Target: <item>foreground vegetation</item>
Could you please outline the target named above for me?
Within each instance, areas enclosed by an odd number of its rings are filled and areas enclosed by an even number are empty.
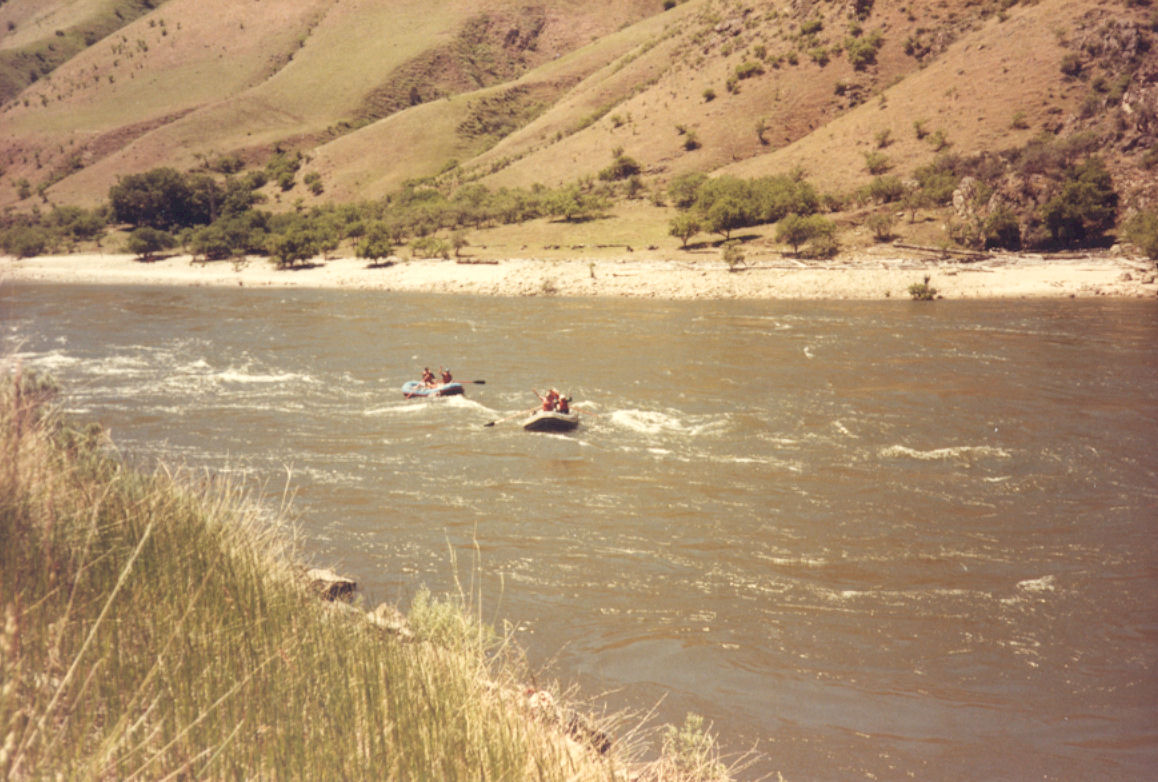
[[[18,370],[0,380],[0,628],[0,774],[8,778],[90,778],[520,779],[620,779],[639,747],[622,741],[591,747],[591,735],[607,740],[601,724],[583,740],[550,697],[526,698],[519,656],[452,599],[417,596],[408,619],[413,636],[388,634],[350,606],[323,602],[309,590],[292,558],[291,538],[235,488],[207,478],[194,482],[162,470],[143,475],[112,454],[99,428],[76,429],[52,411],[53,383]],[[682,729],[668,728],[663,735],[664,757],[634,770],[640,779],[718,779],[727,776],[701,723],[691,717]]]

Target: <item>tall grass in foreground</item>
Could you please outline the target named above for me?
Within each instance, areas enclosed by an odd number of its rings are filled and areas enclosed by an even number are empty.
[[[557,722],[536,717],[522,694],[518,656],[493,647],[490,634],[453,601],[419,600],[411,617],[414,641],[386,634],[351,607],[324,603],[309,592],[292,560],[291,539],[234,487],[206,479],[197,484],[162,471],[143,475],[109,453],[98,430],[76,431],[51,412],[52,385],[20,371],[0,378],[0,774],[14,778],[118,779],[245,778],[452,780],[721,778],[726,775],[712,751],[635,766],[618,743],[604,757],[568,737]]]

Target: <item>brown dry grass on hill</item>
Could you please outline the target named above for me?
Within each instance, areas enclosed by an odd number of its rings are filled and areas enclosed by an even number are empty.
[[[318,196],[299,188],[284,196],[269,187],[276,208],[381,197],[409,178],[431,176],[457,160],[456,178],[496,186],[560,185],[595,175],[619,148],[641,163],[648,188],[661,187],[675,175],[692,170],[752,177],[801,170],[825,192],[847,196],[871,180],[865,155],[879,155],[888,174],[907,177],[942,150],[962,154],[1018,148],[1040,133],[1064,135],[1090,127],[1112,141],[1122,113],[1106,118],[1087,112],[1099,79],[1104,86],[1119,76],[1083,42],[1113,20],[1152,32],[1152,12],[1128,1],[1044,0],[1017,3],[952,0],[877,0],[857,22],[848,4],[813,0],[782,6],[732,0],[690,0],[660,13],[652,0],[590,2],[580,9],[559,0],[539,4],[525,19],[517,2],[456,0],[433,8],[423,0],[285,0],[275,16],[218,0],[171,0],[115,37],[96,45],[41,84],[4,108],[7,131],[0,140],[0,204],[13,204],[19,177],[36,184],[62,177],[45,194],[53,202],[92,204],[102,201],[117,176],[165,164],[185,168],[230,151],[257,165],[277,146],[307,151],[306,171],[319,174],[325,187]],[[516,130],[501,138],[461,130],[470,113],[513,88],[529,91]],[[375,95],[389,95],[411,83],[434,83],[449,92],[494,79],[497,84],[402,110],[358,128]],[[1102,145],[1116,180],[1144,190],[1138,160],[1153,138]],[[863,67],[853,67],[851,50],[878,35],[881,47]],[[1077,53],[1088,67],[1077,79],[1062,73],[1062,60]],[[444,77],[437,72],[450,63],[457,70]]]

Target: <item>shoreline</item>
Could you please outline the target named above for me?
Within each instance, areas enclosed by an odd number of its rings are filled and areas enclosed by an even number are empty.
[[[341,257],[281,271],[263,258],[248,258],[243,264],[230,261],[193,262],[190,255],[176,255],[146,263],[124,253],[83,253],[19,259],[0,255],[0,284],[10,281],[85,284],[317,288],[467,295],[644,298],[683,300],[749,299],[762,300],[910,300],[908,286],[928,278],[942,299],[1081,298],[1092,297],[1137,298],[1158,296],[1154,261],[1107,253],[1058,256],[999,254],[971,262],[907,256],[892,246],[851,259],[805,262],[790,258],[762,260],[732,274],[721,260],[667,260],[643,257],[544,259],[531,258],[398,260],[371,267],[366,259]]]

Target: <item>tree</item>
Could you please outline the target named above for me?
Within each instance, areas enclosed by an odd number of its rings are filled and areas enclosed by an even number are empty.
[[[732,231],[752,224],[751,211],[748,205],[737,196],[732,195],[717,200],[711,205],[703,216],[705,228],[711,232],[722,234],[726,240],[730,239]]]
[[[189,250],[194,257],[201,255],[206,261],[219,260],[230,257],[233,252],[233,248],[226,233],[220,225],[205,226],[194,229],[189,242]]]
[[[739,271],[745,262],[745,256],[742,248],[738,240],[729,240],[724,243],[722,257],[731,272]]]
[[[160,229],[191,225],[197,222],[191,218],[193,193],[185,177],[173,168],[161,167],[146,172],[121,178],[110,188],[109,199],[116,221]]]
[[[1042,208],[1042,219],[1056,244],[1071,245],[1098,239],[1115,223],[1118,199],[1109,174],[1100,158],[1092,157],[1069,170],[1059,193],[1048,201]]]
[[[48,250],[52,243],[52,237],[48,231],[40,226],[16,225],[0,232],[0,248],[18,258],[27,258],[42,255]]]
[[[304,262],[317,255],[319,251],[319,246],[316,236],[303,222],[290,227],[282,233],[272,234],[268,240],[268,249],[278,269],[293,268],[299,262]]]
[[[147,226],[142,226],[131,232],[128,238],[127,245],[129,251],[137,255],[139,260],[148,262],[154,260],[157,253],[176,246],[176,238],[167,232]]]
[[[1149,258],[1158,260],[1158,212],[1138,212],[1125,224],[1125,236],[1132,242]]]
[[[835,230],[835,223],[819,215],[804,216],[791,214],[783,218],[778,225],[776,235],[776,241],[792,244],[793,254],[799,254],[799,247],[808,242],[812,242],[825,237],[831,237]]]
[[[678,176],[672,179],[668,186],[668,194],[673,204],[678,208],[685,209],[692,207],[697,200],[699,188],[708,180],[707,175],[701,172],[689,172]]]
[[[669,223],[669,235],[680,238],[683,249],[687,247],[688,240],[693,236],[702,230],[699,219],[693,214],[685,212],[676,215]]]
[[[894,219],[892,214],[884,212],[877,212],[870,215],[866,218],[865,225],[872,231],[876,241],[886,241],[892,237],[892,230]]]
[[[356,250],[357,257],[368,259],[375,265],[383,258],[389,257],[394,251],[390,228],[383,221],[376,221],[367,226],[364,235],[357,245]]]

